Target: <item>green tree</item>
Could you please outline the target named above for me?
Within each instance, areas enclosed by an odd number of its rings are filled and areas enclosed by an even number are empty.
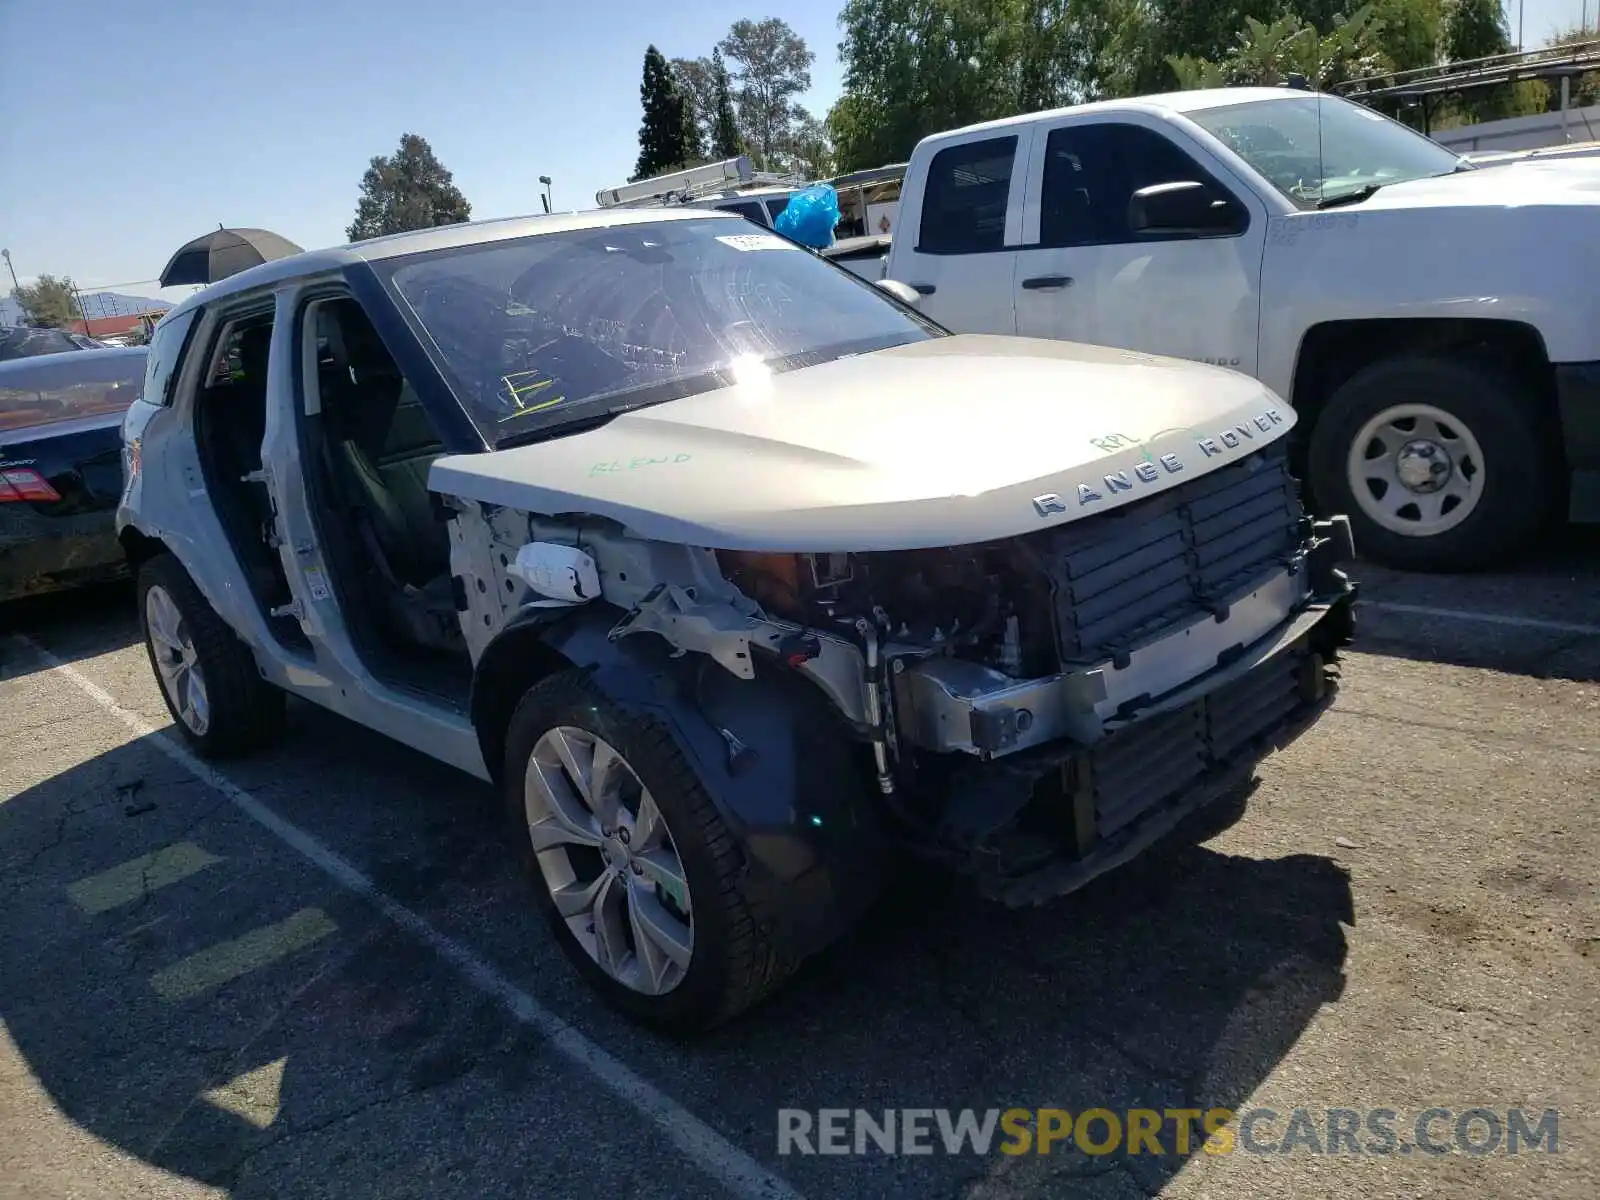
[[[69,328],[83,316],[76,297],[76,287],[70,277],[57,277],[47,274],[39,276],[33,283],[14,287],[12,297],[19,305],[28,324],[38,328]]]
[[[794,122],[780,156],[786,168],[810,179],[821,179],[833,174],[834,156],[825,124],[801,108],[797,108]]]
[[[714,125],[717,103],[713,60],[703,57],[691,59],[678,57],[671,60],[671,66],[689,111],[687,115],[693,126],[692,141],[690,158],[702,158],[715,139]]]
[[[1500,0],[1447,0],[1441,37],[1444,60],[1452,63],[1509,53],[1514,48]],[[1441,128],[1455,121],[1471,124],[1544,110],[1549,89],[1538,80],[1468,91],[1454,98],[1437,123]]]
[[[1140,0],[848,0],[839,20],[844,33],[839,52],[846,71],[843,94],[826,121],[841,169],[855,169],[903,159],[920,137],[940,129],[1092,99],[1128,89],[1127,50],[1139,40],[1128,31],[1143,11]]]
[[[1181,88],[1191,88],[1230,85],[1276,85],[1285,82],[1290,74],[1301,74],[1312,86],[1324,89],[1348,79],[1377,73],[1387,66],[1374,41],[1373,7],[1368,3],[1348,18],[1333,16],[1327,35],[1295,15],[1282,16],[1269,24],[1247,16],[1244,31],[1220,61],[1215,62],[1193,56],[1171,56],[1168,61]]]
[[[1445,8],[1442,32],[1443,51],[1446,62],[1457,62],[1508,53],[1513,49],[1510,35],[1500,0],[1452,0]]]
[[[639,133],[640,150],[633,178],[638,180],[683,167],[698,156],[692,109],[666,59],[654,45],[650,45],[645,53],[640,96],[644,114]]]
[[[1002,84],[995,70],[1000,55],[994,49],[996,25],[992,12],[978,0],[847,0],[839,19],[844,34],[838,51],[844,68],[843,93],[826,118],[839,170],[863,169],[903,160],[922,136],[996,116]]]
[[[1373,0],[1372,40],[1393,69],[1403,71],[1432,66],[1439,62],[1444,16],[1444,0]]]
[[[351,242],[387,234],[469,221],[472,208],[453,181],[452,174],[437,158],[428,142],[418,134],[403,134],[395,155],[373,157],[362,181],[355,218],[346,231]]]
[[[714,49],[710,65],[711,85],[711,112],[708,142],[712,158],[722,160],[744,154],[744,142],[740,132],[732,95],[729,75],[720,49]]]
[[[800,114],[794,99],[811,87],[810,68],[816,56],[794,30],[780,19],[770,18],[757,22],[746,19],[735,22],[717,48],[728,65],[744,141],[762,169],[770,169],[775,156],[791,139]]]
[[[1569,102],[1573,106],[1588,106],[1600,103],[1600,71],[1590,71],[1575,79],[1570,86]],[[1550,51],[1560,51],[1568,47],[1600,40],[1600,31],[1575,27],[1548,38],[1545,48]],[[1558,96],[1559,82],[1548,86],[1551,92]]]

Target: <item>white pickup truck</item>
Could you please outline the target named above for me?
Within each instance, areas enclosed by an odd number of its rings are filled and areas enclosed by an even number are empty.
[[[1102,102],[982,124],[925,138],[912,154],[884,275],[916,289],[923,312],[957,332],[1008,333],[1102,344],[1219,365],[1257,377],[1300,412],[1297,464],[1320,509],[1349,513],[1361,553],[1397,566],[1439,570],[1479,568],[1525,546],[1559,517],[1600,522],[1600,170],[1593,160],[1521,162],[1480,170],[1436,143],[1368,109],[1331,96],[1283,88],[1228,88]],[[1115,408],[1105,409],[1103,448],[1109,455],[1127,443]]]

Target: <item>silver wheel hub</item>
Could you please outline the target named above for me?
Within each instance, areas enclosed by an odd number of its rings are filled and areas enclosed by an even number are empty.
[[[192,637],[176,603],[163,587],[154,584],[146,592],[145,609],[146,629],[159,680],[168,701],[182,723],[196,736],[202,736],[209,730],[209,696],[206,682]]]
[[[606,741],[583,729],[563,726],[549,730],[537,740],[525,773],[524,800],[530,837],[542,879],[569,931],[605,974],[633,990],[648,995],[666,994],[682,982],[693,954],[693,917],[685,871],[662,812],[627,761]]]
[[[1384,409],[1367,422],[1349,445],[1346,478],[1359,509],[1384,529],[1408,536],[1426,537],[1441,534],[1465,521],[1481,502],[1484,483],[1484,455],[1473,432],[1453,414],[1428,404],[1400,404]]]
[[[1406,443],[1397,454],[1396,473],[1401,484],[1413,493],[1428,494],[1438,491],[1445,486],[1454,470],[1448,451],[1437,442],[1427,439],[1418,439]]]

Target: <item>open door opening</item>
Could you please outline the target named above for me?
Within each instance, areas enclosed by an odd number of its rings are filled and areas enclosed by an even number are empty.
[[[429,468],[445,448],[423,406],[357,301],[341,297],[314,301],[304,310],[302,336],[315,350],[315,367],[307,361],[302,429],[306,481],[312,500],[313,518],[345,620],[357,650],[375,676],[456,704],[464,703],[471,683],[471,659],[463,636],[450,565],[449,514],[427,487]]]
[[[266,427],[268,354],[274,328],[271,311],[242,316],[225,323],[214,341],[197,401],[194,424],[196,444],[207,489],[252,594],[275,637],[286,646],[308,650],[309,642],[294,615],[273,616],[273,611],[289,607],[293,598],[278,550],[278,535],[272,499],[262,474],[261,450]]]

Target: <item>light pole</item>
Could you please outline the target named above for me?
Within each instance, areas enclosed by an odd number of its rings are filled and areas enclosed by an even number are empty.
[[[552,195],[551,188],[552,180],[550,176],[542,175],[538,177],[539,182],[544,186],[544,192],[542,197],[545,213],[548,214],[552,212]]]
[[[9,249],[0,249],[0,257],[4,258],[7,267],[13,281],[13,285],[14,289],[20,289],[20,284],[18,281],[9,251]]]

